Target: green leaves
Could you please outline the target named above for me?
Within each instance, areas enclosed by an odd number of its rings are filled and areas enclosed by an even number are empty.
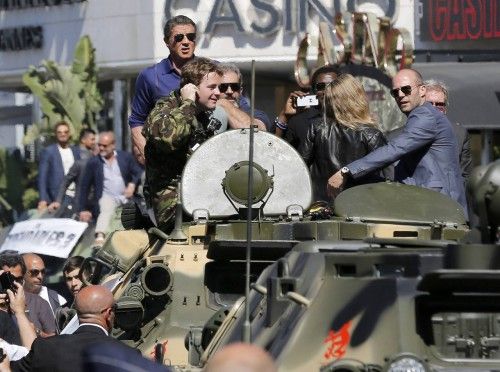
[[[30,66],[29,70],[23,75],[23,82],[39,100],[43,115],[41,121],[32,125],[29,129],[24,139],[24,143],[30,143],[41,137],[50,138],[54,137],[54,127],[57,122],[63,120],[68,121],[73,139],[77,139],[80,131],[83,127],[95,128],[95,116],[101,109],[103,105],[103,99],[97,87],[97,68],[95,64],[95,51],[88,36],[82,36],[75,49],[73,63],[71,67],[59,65],[53,61],[42,61],[40,67]]]

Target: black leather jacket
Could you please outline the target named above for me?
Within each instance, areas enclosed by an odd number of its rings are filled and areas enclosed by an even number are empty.
[[[327,193],[327,180],[340,169],[353,161],[363,157],[375,149],[386,144],[386,139],[380,130],[372,126],[362,125],[357,129],[352,129],[326,118],[330,121],[325,123],[322,117],[311,122],[306,138],[299,147],[299,152],[306,163],[310,167],[313,186],[313,194],[314,200],[329,200]],[[381,181],[393,178],[393,171],[391,167],[378,172],[370,174],[357,180],[349,179],[346,184],[345,188],[361,184]]]

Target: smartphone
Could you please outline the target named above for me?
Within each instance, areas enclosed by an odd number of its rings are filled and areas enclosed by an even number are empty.
[[[0,275],[0,293],[6,293],[7,289],[11,289],[14,293],[16,290],[16,286],[14,285],[15,279],[15,278],[10,272],[6,271]]]
[[[319,101],[316,95],[305,95],[307,96],[296,97],[295,104],[296,107],[304,107],[315,106],[319,105]]]

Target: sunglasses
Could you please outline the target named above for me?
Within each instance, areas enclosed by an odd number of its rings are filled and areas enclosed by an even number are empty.
[[[401,91],[405,96],[410,95],[414,87],[413,87],[410,85],[406,85],[399,88],[395,88],[390,91],[391,95],[395,98],[396,98],[400,95],[399,94],[400,89]],[[421,84],[420,84],[415,87],[421,86]]]
[[[35,277],[39,275],[40,274],[42,274],[42,276],[45,276],[46,272],[46,271],[45,267],[44,269],[32,269],[28,271],[30,275],[30,276]]]
[[[241,86],[241,84],[239,83],[222,83],[220,84],[219,85],[219,90],[221,93],[225,93],[228,89],[230,87],[233,92],[238,91],[240,90]]]
[[[176,34],[173,36],[173,40],[177,43],[183,41],[184,37],[187,37],[188,40],[192,42],[195,41],[196,37],[196,33],[188,33],[186,34]]]
[[[325,90],[326,86],[330,83],[318,82],[320,83],[316,83],[313,87],[313,90],[314,92],[321,91]]]

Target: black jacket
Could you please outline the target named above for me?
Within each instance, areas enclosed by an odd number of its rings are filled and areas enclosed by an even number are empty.
[[[327,118],[330,122],[325,123],[323,118],[317,118],[311,123],[305,139],[299,147],[299,152],[310,167],[313,186],[313,199],[329,201],[326,184],[329,178],[344,166],[355,160],[361,158],[375,149],[386,144],[387,142],[382,132],[374,126],[362,125],[356,130],[337,123]],[[345,187],[346,188],[361,184],[381,181],[394,178],[392,169],[386,169],[381,172],[371,174],[356,180],[349,179]]]
[[[58,335],[46,338],[36,338],[28,355],[16,362],[11,362],[11,367],[13,372],[20,371],[38,371],[43,372],[47,371],[54,372],[84,372],[82,353],[89,346],[96,343],[110,343],[120,345],[124,345],[119,341],[106,335],[102,329],[91,325],[81,325],[74,334],[66,335]]]
[[[305,139],[310,126],[313,121],[318,119],[322,117],[322,112],[315,107],[311,107],[297,114],[292,116],[288,121],[288,127],[286,131],[285,138],[287,142],[291,144],[294,148],[298,150],[300,146]]]

